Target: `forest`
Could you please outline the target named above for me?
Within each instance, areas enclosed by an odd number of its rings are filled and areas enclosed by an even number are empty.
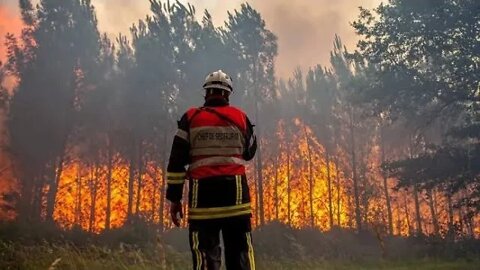
[[[20,228],[35,226],[65,233],[73,231],[96,239],[138,226],[166,235],[178,232],[170,221],[165,198],[166,167],[177,121],[188,107],[203,105],[202,81],[210,71],[222,69],[233,77],[234,88],[231,103],[244,109],[253,121],[260,144],[255,160],[247,168],[254,208],[253,224],[257,231],[282,230],[304,233],[314,231],[327,235],[343,232],[354,237],[364,234],[370,235],[385,257],[390,239],[418,239],[444,243],[460,243],[459,253],[480,255],[480,52],[480,2],[475,0],[388,0],[371,10],[361,8],[351,24],[359,38],[356,48],[347,49],[339,36],[333,37],[329,64],[293,70],[289,79],[276,76],[275,61],[278,55],[278,40],[257,10],[247,2],[229,13],[223,26],[215,26],[208,11],[198,12],[193,5],[179,2],[150,0],[151,10],[125,33],[113,37],[99,31],[95,8],[89,0],[41,0],[37,5],[28,0],[19,0],[23,25],[21,34],[1,37],[9,56],[0,66],[0,215],[2,231],[16,234],[36,238],[35,233],[23,233]],[[15,81],[13,86],[2,83],[11,78]],[[259,245],[269,237],[259,235]],[[15,244],[5,244],[3,248],[14,248]]]

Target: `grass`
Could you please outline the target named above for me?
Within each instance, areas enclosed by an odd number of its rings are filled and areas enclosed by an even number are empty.
[[[32,270],[40,269],[45,270],[71,270],[75,269],[100,270],[129,270],[190,269],[190,254],[176,252],[167,246],[157,246],[144,251],[128,246],[122,245],[114,250],[95,246],[91,246],[80,248],[67,244],[56,245],[47,243],[33,246],[23,246],[19,244],[2,242],[0,246],[0,270],[15,270],[19,269]],[[357,262],[309,261],[299,261],[277,260],[257,255],[257,270],[266,269],[284,270],[297,269],[308,270],[312,269],[341,270],[383,269],[388,270],[447,270],[480,269],[480,261],[474,261],[460,260],[451,262],[431,259],[400,261],[383,261]]]
[[[471,270],[479,268],[480,262],[476,262],[458,261],[454,262],[438,261],[427,259],[429,260],[421,260],[402,262],[388,262],[384,261],[370,262],[360,262],[356,263],[352,262],[286,262],[264,261],[260,261],[258,264],[258,269],[267,269],[290,270],[296,269],[309,270],[365,270],[369,269],[380,270],[456,270]]]

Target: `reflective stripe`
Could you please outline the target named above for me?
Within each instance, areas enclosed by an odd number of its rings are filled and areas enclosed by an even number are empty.
[[[236,175],[236,186],[237,190],[236,199],[236,204],[239,205],[242,203],[242,184],[241,180],[242,180],[240,175]]]
[[[255,270],[255,264],[254,253],[252,241],[251,237],[251,233],[249,232],[246,233],[246,234],[248,249],[249,262],[250,266],[250,270]]]
[[[184,172],[167,172],[167,178],[174,177],[185,177],[186,173]]]
[[[202,264],[202,257],[199,248],[198,232],[192,232],[192,249],[194,252],[196,259],[196,268],[197,270],[201,270]]]
[[[199,148],[212,147],[244,147],[244,141],[243,134],[237,127],[231,126],[204,126],[200,127],[192,128],[191,127],[189,140],[192,148],[201,147]]]
[[[205,126],[195,127],[190,129],[191,138],[194,139],[192,138],[198,137],[198,135],[205,132],[219,133],[228,134],[226,133],[236,132],[240,132],[240,134],[242,134],[237,126],[228,125],[226,126]]]
[[[251,209],[246,210],[237,212],[228,213],[210,214],[206,214],[202,215],[194,214],[189,215],[189,219],[192,220],[199,220],[214,219],[230,217],[238,216],[242,215],[251,214]]]
[[[167,184],[175,184],[173,185],[178,184],[184,184],[185,180],[167,180]]]
[[[249,202],[245,204],[237,205],[225,207],[202,208],[189,209],[189,219],[194,220],[199,220],[219,218],[230,217],[248,214],[251,214],[251,206]]]
[[[188,133],[185,131],[181,129],[178,129],[176,135],[174,136],[177,136],[182,139],[186,141],[188,141]]]
[[[212,155],[221,155],[219,156],[226,155],[240,155],[243,153],[243,149],[239,147],[234,148],[232,147],[209,147],[205,148],[195,148],[191,149],[191,153],[190,151],[191,156]]]
[[[197,208],[188,210],[190,214],[194,213],[196,214],[215,213],[231,211],[239,210],[250,209],[251,208],[251,204],[249,203],[244,203],[246,204],[237,205],[222,207],[202,208]]]
[[[196,208],[198,204],[198,179],[193,179],[192,196],[192,204],[191,208]]]
[[[185,180],[186,174],[185,172],[167,172],[167,184],[184,184]]]
[[[245,160],[239,158],[233,157],[224,157],[221,156],[217,157],[212,157],[201,159],[197,161],[192,163],[189,167],[189,171],[195,169],[199,167],[213,165],[225,165],[232,164],[245,165]]]

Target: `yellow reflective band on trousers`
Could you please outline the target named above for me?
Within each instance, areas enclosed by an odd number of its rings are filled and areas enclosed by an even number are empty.
[[[167,184],[184,184],[185,180],[186,174],[185,172],[167,172]]]
[[[202,263],[203,259],[201,253],[199,249],[199,245],[198,232],[192,232],[192,250],[194,251],[195,257],[196,266],[196,270],[201,270],[202,268]]]
[[[251,237],[251,233],[249,232],[246,233],[246,234],[248,249],[249,265],[250,263],[250,270],[255,270],[255,264],[254,253],[252,241]]]
[[[193,179],[192,189],[192,200],[191,207],[192,209],[197,207],[198,203],[198,179]]]
[[[212,219],[230,217],[251,214],[251,203],[246,203],[244,204],[224,207],[202,208],[189,208],[189,219],[194,220],[199,220]]]
[[[236,180],[236,204],[239,205],[242,203],[242,177],[239,175],[237,175],[235,176]]]

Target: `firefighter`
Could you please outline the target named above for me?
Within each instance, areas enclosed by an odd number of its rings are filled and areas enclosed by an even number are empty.
[[[231,77],[219,70],[208,75],[203,86],[205,90],[205,102],[203,107],[189,109],[178,122],[178,130],[174,139],[167,171],[167,198],[170,202],[170,214],[173,223],[179,227],[182,216],[182,193],[185,180],[189,179],[188,208],[189,239],[193,260],[193,269],[219,270],[222,263],[221,259],[220,234],[222,234],[225,251],[225,262],[227,270],[254,270],[255,266],[251,232],[251,210],[249,190],[245,173],[245,163],[253,158],[256,152],[257,144],[252,125],[245,113],[229,104],[229,97],[233,90]]]

